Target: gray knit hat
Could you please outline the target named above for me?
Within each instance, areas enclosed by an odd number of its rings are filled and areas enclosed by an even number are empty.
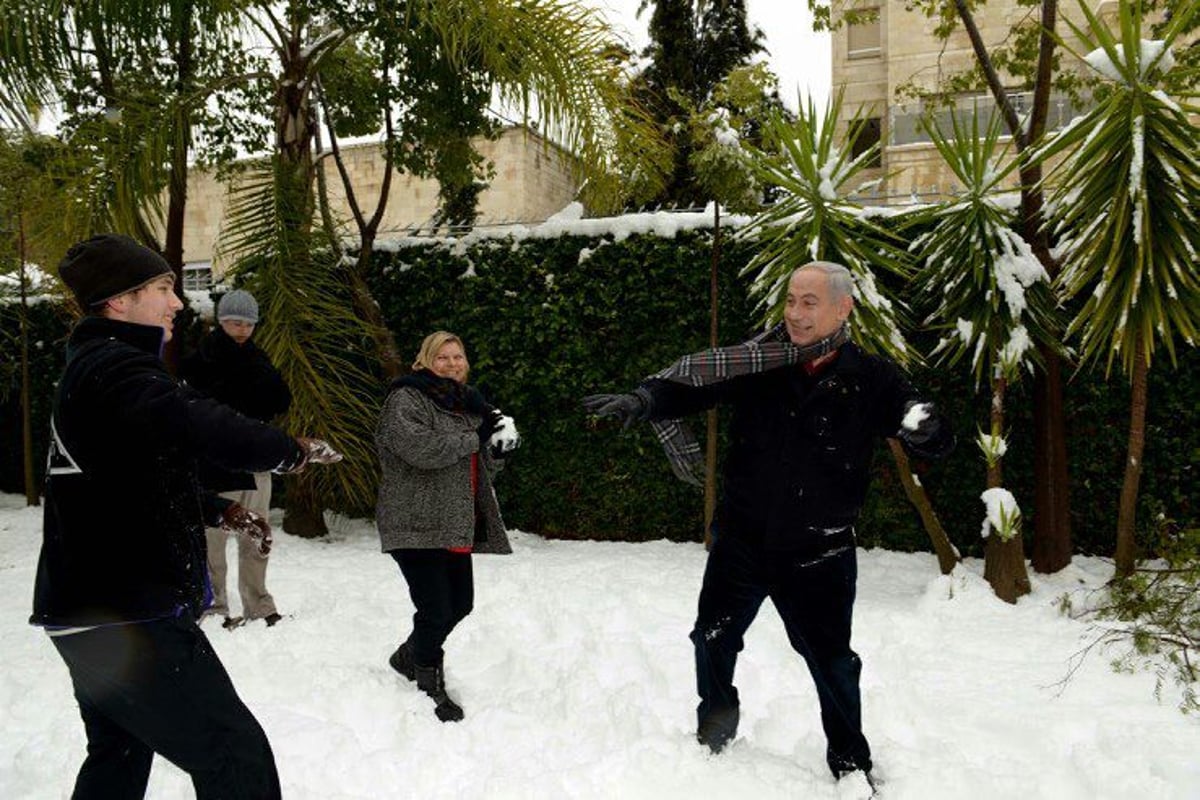
[[[217,321],[236,320],[257,324],[259,319],[258,310],[258,305],[255,299],[249,292],[242,290],[233,290],[222,296],[219,301],[217,313]]]

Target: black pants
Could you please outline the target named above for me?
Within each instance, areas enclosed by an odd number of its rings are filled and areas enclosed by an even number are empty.
[[[158,753],[190,775],[198,798],[279,798],[280,788],[273,755],[264,731],[237,695],[232,682],[204,634],[192,619],[179,618],[110,626],[51,639],[69,669],[87,738],[87,755],[76,780],[73,797],[112,800],[144,797],[154,753]]]
[[[411,598],[416,610],[413,616],[413,631],[410,639],[415,665],[425,667],[442,665],[444,643],[456,625],[472,611],[474,598],[472,561],[470,553],[455,553],[442,549],[398,549],[389,552],[397,563],[408,585]]]
[[[743,638],[765,598],[770,597],[784,623],[792,647],[805,659],[818,693],[823,727],[827,740],[827,761],[836,776],[856,768],[870,770],[870,749],[862,732],[859,684],[861,660],[850,648],[851,624],[857,571],[856,554],[853,547],[823,559],[764,550],[762,545],[725,535],[716,540],[709,554],[700,595],[697,620],[690,637],[695,647],[697,684],[699,696],[698,719],[701,725],[710,714],[738,707],[739,699],[733,680],[737,656],[743,647]]]

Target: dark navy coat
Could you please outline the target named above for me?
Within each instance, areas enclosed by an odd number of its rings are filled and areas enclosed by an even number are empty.
[[[799,365],[739,377],[705,387],[693,387],[656,378],[642,385],[652,396],[651,419],[674,419],[725,403],[732,407],[729,445],[723,468],[722,494],[716,516],[719,534],[761,538],[769,549],[810,551],[815,555],[850,541],[869,485],[871,461],[878,442],[899,432],[907,403],[921,399],[893,362],[863,352],[851,342],[840,347],[836,359],[813,377]],[[941,424],[939,435],[917,455],[934,458],[949,450],[954,442],[947,425]]]
[[[46,480],[43,537],[35,584],[32,623],[44,626],[81,626],[152,619],[181,614],[199,615],[209,601],[204,527],[206,520],[196,462],[202,457],[230,469],[262,471],[300,462],[300,446],[283,432],[239,414],[174,380],[161,360],[162,328],[88,316],[71,333],[65,370],[59,384],[52,415],[51,451]]]

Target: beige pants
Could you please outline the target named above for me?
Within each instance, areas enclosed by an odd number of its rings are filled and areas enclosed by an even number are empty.
[[[277,612],[273,598],[266,588],[265,581],[268,558],[259,552],[258,543],[248,537],[235,535],[218,528],[206,528],[208,567],[215,597],[209,612],[230,617],[226,589],[227,564],[226,545],[229,537],[236,539],[238,551],[238,589],[242,603],[242,615],[248,619],[258,619]],[[271,492],[271,475],[265,472],[254,474],[257,489],[221,493],[221,497],[234,501],[264,517],[268,517]]]

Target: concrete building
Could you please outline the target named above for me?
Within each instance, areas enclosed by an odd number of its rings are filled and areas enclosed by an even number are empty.
[[[859,0],[854,7],[877,12],[875,20],[843,26],[833,33],[832,49],[832,84],[835,91],[844,88],[842,129],[844,137],[848,122],[860,109],[867,122],[851,147],[857,154],[875,142],[881,143],[880,164],[865,173],[864,180],[879,179],[879,184],[859,198],[877,204],[909,203],[913,197],[932,202],[955,194],[955,178],[944,166],[921,123],[926,110],[920,100],[904,99],[936,88],[947,77],[973,67],[975,59],[966,31],[960,25],[945,43],[934,34],[939,21],[916,10],[907,10],[904,3],[879,0]],[[1039,8],[1019,5],[1015,0],[991,0],[975,7],[974,14],[983,39],[989,49],[1011,39],[1015,28],[1031,19],[1038,20]],[[1056,129],[1087,109],[1076,108],[1067,96],[1051,94],[1047,128]],[[990,93],[972,93],[955,98],[956,111],[969,114],[973,106],[986,115],[996,110]],[[1009,95],[1018,112],[1029,106],[1032,93],[1020,90],[1018,80],[1002,75],[1015,88]],[[1118,12],[1118,0],[1101,0],[1091,4],[1103,18],[1114,20]],[[1062,14],[1073,13],[1078,18],[1078,9],[1064,3],[1061,7],[1058,34],[1067,38],[1071,31],[1061,21]],[[938,114],[948,131],[949,110],[939,110]],[[1074,57],[1062,51],[1062,64],[1069,64]]]
[[[572,171],[571,159],[563,150],[523,127],[507,127],[496,140],[480,140],[477,145],[484,158],[495,166],[495,177],[479,199],[479,226],[542,222],[574,200],[578,186]],[[217,251],[226,209],[228,187],[208,171],[190,171],[184,235],[185,289],[205,289],[224,272]],[[430,225],[436,211],[438,187],[435,181],[398,173],[393,175],[386,212],[380,231],[380,238],[403,235]],[[377,144],[360,144],[340,148],[358,201],[367,216],[372,213],[382,185],[384,162]],[[352,220],[342,181],[331,156],[322,160],[335,217]]]

